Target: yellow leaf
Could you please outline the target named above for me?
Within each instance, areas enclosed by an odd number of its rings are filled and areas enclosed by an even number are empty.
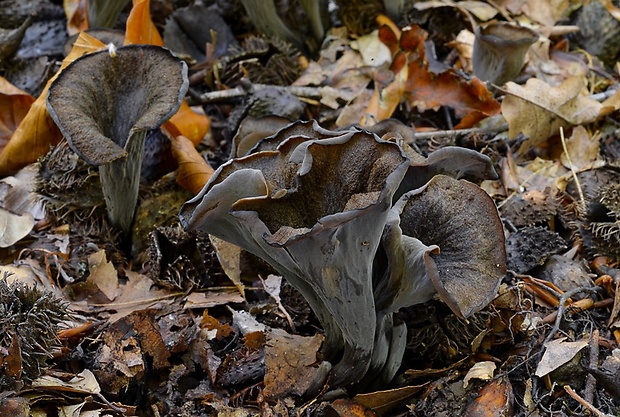
[[[133,5],[126,24],[126,35],[124,44],[150,44],[152,45],[163,46],[163,40],[151,18],[150,11],[150,0],[133,0]]]
[[[49,87],[63,69],[76,59],[88,53],[100,50],[105,47],[104,43],[82,32],[74,44],[71,52],[63,61],[60,69],[48,82],[40,95],[30,108],[28,112],[11,138],[0,154],[0,175],[10,175],[27,165],[34,162],[41,156],[45,155],[49,149],[60,141],[62,134],[49,115],[46,104]]]
[[[177,182],[185,189],[191,192],[195,195],[200,191],[213,174],[214,170],[196,150],[191,141],[180,134],[172,140],[172,152],[173,156],[177,161],[179,165],[177,176]]]
[[[88,29],[87,0],[63,0],[63,6],[67,20],[67,31],[69,36],[82,31]]]
[[[36,100],[32,96],[16,87],[4,78],[0,76],[0,151],[3,149],[21,122],[28,112],[32,104]]]
[[[210,119],[204,113],[198,113],[190,108],[186,101],[184,100],[176,114],[167,122],[172,124],[176,127],[180,134],[186,137],[192,142],[194,146],[198,145],[209,131],[210,123]]]

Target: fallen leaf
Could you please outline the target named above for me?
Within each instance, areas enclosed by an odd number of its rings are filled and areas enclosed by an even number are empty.
[[[28,112],[35,98],[11,84],[9,81],[0,76],[0,153]]]
[[[101,389],[93,373],[89,370],[85,369],[67,382],[53,376],[45,375],[34,380],[31,384],[32,388],[47,389],[84,394],[99,394]]]
[[[551,0],[543,2],[535,0],[527,0],[523,6],[522,10],[524,14],[537,23],[551,27],[555,25],[558,20],[563,17],[570,5],[569,0]]]
[[[533,147],[541,145],[551,136],[559,133],[560,127],[566,128],[572,125],[578,125],[592,122],[597,119],[602,108],[602,104],[583,95],[584,79],[580,77],[571,77],[558,86],[551,86],[537,78],[532,78],[523,86],[510,82],[506,83],[504,90],[507,95],[501,105],[502,112],[509,125],[509,135],[511,139],[522,133],[530,137],[519,147],[519,154],[523,154]]]
[[[268,400],[273,400],[290,395],[301,396],[305,394],[313,395],[311,391],[315,391],[321,388],[331,367],[327,365],[321,365],[317,360],[317,354],[325,338],[319,334],[312,337],[307,337],[289,334],[280,329],[273,329],[267,333],[267,341],[265,347],[265,386],[263,393]]]
[[[210,120],[201,108],[192,109],[185,100],[184,100],[176,114],[171,117],[164,125],[164,130],[167,124],[173,124],[183,136],[190,140],[195,147],[204,139],[210,128]]]
[[[362,394],[358,394],[352,399],[357,403],[361,404],[379,414],[380,415],[384,415],[393,408],[406,403],[414,395],[422,390],[427,385],[411,386],[406,386],[393,389]]]
[[[195,195],[199,193],[200,191],[211,177],[214,172],[214,170],[196,150],[194,144],[182,134],[172,139],[172,154],[179,165],[177,175],[177,183],[182,187]]]
[[[346,399],[338,399],[330,404],[331,408],[336,412],[338,416],[343,417],[377,417],[376,413],[364,406],[352,400]]]
[[[569,361],[582,349],[588,345],[588,340],[584,339],[572,342],[566,342],[566,337],[562,337],[545,343],[545,351],[537,367],[535,374],[536,376],[541,377],[553,371]]]
[[[95,284],[99,289],[112,303],[120,293],[118,275],[112,262],[107,261],[105,250],[101,250],[88,257],[89,276],[86,281]]]
[[[0,248],[5,248],[14,244],[29,234],[35,223],[33,216],[29,213],[21,215],[13,213],[1,207],[0,208]]]
[[[229,336],[234,333],[233,328],[227,323],[221,323],[217,318],[210,316],[207,309],[203,313],[200,325],[200,327],[205,329],[208,331],[216,330],[216,339],[220,339],[225,338]]]
[[[509,417],[513,415],[514,396],[512,386],[508,378],[503,377],[490,382],[481,389],[477,398],[468,405],[463,417]]]
[[[591,136],[583,126],[576,126],[573,130],[571,137],[566,140],[566,146],[568,153],[567,157],[566,153],[562,153],[561,160],[563,166],[569,169],[573,169],[578,172],[593,167],[593,164],[599,159],[600,139],[599,133]],[[568,157],[569,157],[572,165],[569,163]]]
[[[385,89],[385,93],[380,90],[380,86],[375,86],[376,91],[381,91],[375,99],[378,103],[371,101],[366,112],[367,115],[374,115],[377,121],[390,117],[402,98],[420,112],[445,106],[453,108],[457,117],[461,118],[460,123],[455,127],[459,129],[470,127],[479,121],[489,116],[499,113],[500,106],[484,83],[476,78],[467,81],[452,68],[446,70],[439,73],[433,73],[426,56],[425,44],[428,34],[415,24],[413,27],[403,30],[399,41],[400,51],[394,58],[391,69],[396,73],[395,79]],[[390,30],[385,26],[380,29],[381,39],[391,39],[391,37],[381,33]]]
[[[133,44],[149,44],[159,46],[163,46],[163,40],[151,18],[150,9],[150,0],[133,0],[133,6],[127,19],[126,26],[126,35],[124,45]]]
[[[241,280],[241,248],[238,246],[218,238],[212,235],[208,236],[216,252],[217,257],[225,273],[237,288],[240,294],[245,298],[245,287]]]
[[[220,305],[224,305],[230,303],[241,303],[246,300],[236,291],[232,290],[228,291],[225,291],[194,292],[188,295],[185,300],[184,309],[205,308],[209,308]]]
[[[70,36],[82,31],[88,29],[88,23],[87,0],[64,0],[63,3],[64,12],[67,19],[67,32]]]
[[[0,154],[0,175],[10,175],[25,166],[36,161],[39,157],[44,155],[49,151],[50,147],[58,143],[63,136],[47,111],[46,103],[49,87],[61,72],[65,68],[76,59],[85,54],[103,49],[105,45],[100,41],[82,32],[74,44],[71,52],[63,61],[59,70],[48,82],[38,98],[32,104],[28,112],[13,135]]]
[[[495,363],[491,361],[483,361],[481,362],[476,362],[469,370],[464,378],[463,385],[464,388],[467,388],[470,379],[474,378],[483,380],[487,380],[491,379],[496,368]]]

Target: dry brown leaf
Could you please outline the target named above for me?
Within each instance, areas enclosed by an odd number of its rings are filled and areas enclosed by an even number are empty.
[[[389,118],[403,97],[410,106],[415,107],[421,112],[431,109],[437,109],[441,106],[448,106],[453,108],[457,117],[461,118],[460,123],[455,127],[460,129],[470,127],[479,121],[489,116],[499,113],[500,108],[499,104],[483,82],[475,78],[467,81],[452,68],[436,74],[431,71],[425,50],[425,41],[428,34],[418,26],[414,26],[403,31],[398,42],[400,50],[394,58],[391,69],[396,75],[394,81],[376,96],[376,102],[371,101],[367,109],[367,115],[374,115],[377,121]],[[389,47],[393,45],[395,36],[386,25],[379,29],[380,37]]]
[[[150,9],[150,0],[133,0],[133,6],[126,22],[126,32],[124,45],[133,44],[149,44],[159,46],[163,46],[163,40],[151,18]]]
[[[243,303],[245,300],[238,291],[232,290],[226,290],[224,291],[194,292],[186,297],[184,307],[185,309],[202,308],[209,308],[220,305],[224,305],[230,303]]]
[[[29,234],[35,223],[33,216],[29,213],[21,215],[13,213],[1,207],[0,208],[0,248],[5,248],[10,246],[17,242]]]
[[[464,414],[465,417],[499,417],[512,416],[514,397],[512,386],[507,378],[503,377],[490,382],[481,389],[476,399],[469,404]]]
[[[32,96],[16,87],[4,78],[0,76],[0,153],[28,112],[32,104],[36,100]]]
[[[569,361],[582,349],[588,345],[588,339],[584,339],[572,342],[567,342],[565,337],[564,337],[546,342],[545,347],[546,349],[537,367],[535,374],[536,376],[541,377],[553,371]]]
[[[89,275],[86,281],[93,284],[111,301],[114,301],[120,292],[118,276],[117,272],[112,262],[107,261],[105,250],[101,250],[90,255],[88,259]]]
[[[8,143],[0,153],[0,175],[10,175],[25,166],[36,161],[39,157],[44,155],[49,151],[50,147],[58,143],[62,137],[61,132],[51,118],[47,110],[46,103],[49,87],[63,69],[76,59],[85,54],[100,50],[106,46],[99,40],[82,32],[74,44],[71,52],[63,61],[59,70],[48,82],[38,98],[33,104]]]
[[[469,381],[473,378],[484,380],[490,380],[493,376],[496,366],[494,362],[490,361],[483,361],[481,362],[476,362],[469,370],[464,378],[463,384],[463,388],[467,388]]]
[[[243,298],[245,298],[245,287],[241,279],[241,253],[242,249],[238,246],[218,238],[212,235],[209,235],[209,239],[215,250],[218,260],[227,276],[233,283]]]
[[[265,346],[265,387],[263,393],[266,399],[278,399],[290,394],[301,396],[310,389],[315,388],[316,382],[320,384],[327,375],[326,368],[317,365],[317,353],[323,343],[324,337],[320,334],[310,337],[291,335],[280,329],[272,329],[267,335],[267,342]]]
[[[210,127],[210,120],[201,108],[192,109],[185,100],[184,100],[176,114],[171,117],[164,125],[164,129],[167,124],[173,124],[180,133],[182,135],[190,140],[194,146],[197,146],[203,139],[208,132]]]
[[[607,115],[619,109],[620,109],[620,87],[613,95],[605,100],[602,104],[602,108],[601,112],[599,116],[602,117]]]
[[[541,2],[540,0],[527,0],[522,9],[523,13],[531,19],[536,22],[550,27],[555,25],[557,22],[564,14],[570,5],[569,0],[550,0]]]
[[[90,370],[86,369],[68,381],[64,381],[58,378],[48,375],[43,376],[31,382],[32,388],[63,391],[84,394],[99,394],[101,389],[93,373]]]
[[[339,417],[377,417],[376,413],[364,406],[352,400],[346,399],[340,399],[336,400],[330,404],[331,408],[336,412]]]
[[[509,138],[515,138],[520,132],[530,137],[524,142],[519,150],[521,155],[533,147],[542,145],[549,137],[559,133],[560,127],[566,128],[571,125],[578,125],[592,122],[596,120],[602,108],[600,103],[583,95],[584,80],[580,77],[571,77],[558,86],[551,86],[540,80],[532,78],[523,87],[510,81],[505,86],[506,96],[502,103],[501,110],[509,125]]]
[[[406,386],[388,390],[362,394],[359,394],[354,397],[354,402],[361,404],[379,414],[384,415],[394,407],[405,404],[409,401],[411,397],[421,391],[426,385],[421,385],[419,386]]]
[[[88,29],[87,0],[63,0],[63,6],[67,20],[67,32],[69,35],[73,35],[84,30]]]
[[[181,135],[176,137],[172,141],[172,153],[179,166],[178,168],[177,179],[178,184],[195,195],[197,195],[214,173],[213,169],[196,150],[193,143],[185,137]]]
[[[216,318],[209,315],[208,310],[205,310],[202,317],[200,327],[209,330],[215,330],[216,334],[215,338],[219,340],[227,337],[234,333],[234,329],[227,323],[222,323]]]
[[[595,162],[599,160],[600,138],[599,133],[592,136],[589,133],[583,126],[576,126],[573,130],[571,137],[566,140],[566,146],[572,167],[567,157],[566,153],[562,153],[561,157],[561,161],[565,168],[581,171],[592,167]]]

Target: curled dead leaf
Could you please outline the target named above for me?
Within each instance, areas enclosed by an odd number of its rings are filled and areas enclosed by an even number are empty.
[[[192,142],[184,136],[178,136],[172,140],[172,152],[173,156],[177,161],[179,165],[177,177],[177,182],[185,189],[191,192],[196,196],[214,173],[213,169],[196,150]]]
[[[58,143],[62,137],[62,134],[48,113],[46,102],[49,89],[52,83],[67,66],[82,55],[103,49],[105,45],[98,40],[82,32],[71,52],[63,61],[60,70],[48,82],[40,95],[32,105],[15,132],[0,154],[0,175],[10,175],[26,165],[34,162],[49,151],[50,147]]]

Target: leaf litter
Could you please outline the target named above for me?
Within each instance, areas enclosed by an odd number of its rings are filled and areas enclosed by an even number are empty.
[[[20,50],[35,41],[28,38],[0,64],[0,171],[5,177],[1,183],[0,234],[3,282],[0,310],[8,313],[0,331],[0,414],[29,415],[355,415],[374,416],[465,415],[469,416],[522,415],[617,414],[619,405],[620,227],[619,150],[616,137],[618,56],[600,49],[588,36],[589,26],[618,21],[613,5],[524,2],[471,2],[429,1],[398,9],[386,2],[352,9],[337,1],[342,13],[322,19],[305,1],[299,15],[281,13],[275,30],[262,39],[251,23],[262,3],[245,1],[199,7],[215,16],[208,24],[167,30],[166,18],[191,19],[192,10],[172,2],[139,0],[96,16],[85,15],[86,1],[68,0],[64,10],[48,1],[10,14],[0,6],[8,26],[0,31],[11,45],[20,45],[20,26],[32,11],[38,17],[27,23],[36,29],[44,19],[56,19],[73,34],[88,27],[88,21],[109,18],[126,31],[125,44],[166,45],[188,63],[190,90],[179,111],[146,139],[145,160],[152,172],[143,176],[132,239],[109,225],[96,171],[74,156],[50,118],[45,102],[56,66],[38,86],[20,81],[19,72],[35,68]],[[230,201],[233,213],[261,212],[253,224],[287,224],[292,218],[286,205],[309,207],[310,201],[293,197],[299,189],[310,194],[332,183],[356,183],[350,172],[360,160],[353,152],[335,179],[328,168],[317,175],[311,169],[343,135],[357,136],[354,130],[369,131],[396,147],[412,162],[391,207],[405,193],[376,238],[360,241],[372,248],[371,279],[361,302],[352,309],[330,306],[331,298],[347,300],[347,290],[335,292],[326,272],[318,298],[303,283],[289,280],[293,268],[312,269],[299,260],[314,247],[295,253],[292,243],[305,238],[318,218],[323,231],[334,226],[330,217],[371,207],[380,188],[353,192],[340,213],[332,212],[254,237],[250,246],[267,244],[294,255],[294,265],[275,252],[244,249],[201,231],[182,231],[177,215],[183,203],[226,176],[238,178],[247,163],[255,172],[237,185],[247,188],[263,169],[268,203],[241,195]],[[472,76],[472,59],[491,59],[473,51],[478,29],[497,26],[493,19],[524,26],[538,36],[521,62],[498,62],[511,80],[495,86]],[[441,224],[467,226],[478,215],[479,238],[505,235],[507,273],[496,280],[486,267],[472,270],[472,258],[490,258],[489,252],[441,238]],[[498,209],[500,231],[485,228],[490,215],[480,209],[462,210],[449,190],[455,188],[463,200],[488,198]],[[83,53],[105,48],[112,57],[117,49],[83,35],[61,68]],[[281,178],[269,175],[282,154],[311,174],[295,177],[283,163]],[[377,330],[358,336],[355,318],[373,323]],[[200,29],[198,53],[192,53],[187,38]],[[64,59],[47,51],[36,59],[52,64]],[[397,286],[400,267],[415,285]],[[291,121],[317,119],[313,132]],[[389,169],[384,154],[367,169]],[[36,340],[24,330],[44,331],[46,339]],[[341,363],[370,370],[342,372]],[[461,284],[461,275],[479,283],[477,288]],[[427,282],[411,271],[429,270]],[[500,120],[492,130],[483,125],[493,118]],[[358,346],[370,346],[371,353],[359,355]],[[465,149],[477,152],[489,161],[470,156]]]

